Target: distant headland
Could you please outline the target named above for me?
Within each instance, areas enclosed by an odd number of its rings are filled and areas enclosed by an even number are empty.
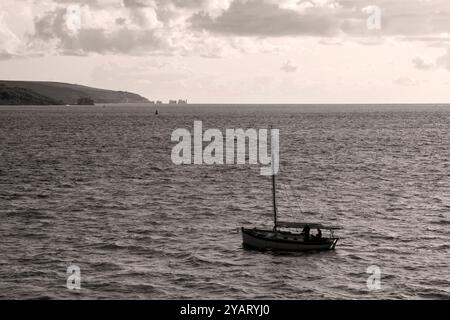
[[[149,103],[149,100],[137,94],[123,91],[117,91],[94,88],[81,85],[57,82],[25,81],[6,81],[0,80],[0,105],[68,105],[83,104],[90,105],[94,104],[119,103]]]

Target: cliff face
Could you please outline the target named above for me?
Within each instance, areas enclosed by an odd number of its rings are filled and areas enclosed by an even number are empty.
[[[107,90],[72,84],[55,82],[39,82],[17,81],[0,81],[0,105],[5,104],[77,104],[79,99],[89,97],[96,103],[143,103],[150,102],[145,98],[136,94],[128,92]],[[2,97],[1,92],[5,93]],[[13,98],[10,97],[12,94]]]

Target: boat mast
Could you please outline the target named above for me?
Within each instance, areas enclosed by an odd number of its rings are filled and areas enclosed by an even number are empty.
[[[277,229],[277,213],[276,194],[275,176],[274,161],[274,149],[273,145],[272,136],[271,137],[271,159],[272,179],[272,191],[273,205],[274,221],[274,225],[273,229],[276,233]],[[272,125],[271,128],[272,130]]]
[[[277,213],[276,198],[275,181],[275,175],[273,171],[272,176],[272,189],[273,203],[274,221],[274,231],[277,231]]]

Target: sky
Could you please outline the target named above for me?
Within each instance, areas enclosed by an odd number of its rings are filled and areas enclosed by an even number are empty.
[[[40,80],[76,83],[102,88],[135,92],[152,100],[187,99],[193,103],[450,103],[450,0],[148,0],[0,0],[0,79],[13,80]]]

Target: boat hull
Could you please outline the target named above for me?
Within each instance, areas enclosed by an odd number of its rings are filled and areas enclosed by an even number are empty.
[[[243,244],[245,248],[253,249],[266,250],[293,251],[317,251],[332,250],[335,248],[338,238],[323,238],[319,240],[304,241],[300,235],[288,233],[276,232],[265,230],[250,229],[242,228]]]

